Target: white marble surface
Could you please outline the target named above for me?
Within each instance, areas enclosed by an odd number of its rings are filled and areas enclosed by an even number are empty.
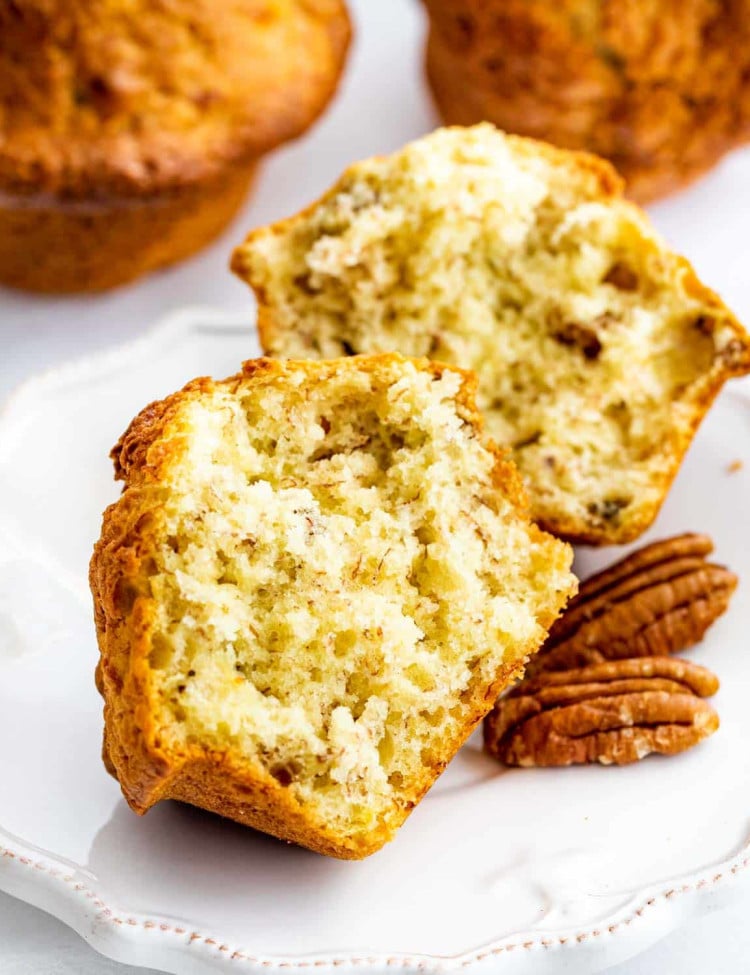
[[[387,151],[434,126],[435,120],[421,84],[421,44],[418,5],[410,0],[352,0],[360,35],[342,93],[326,119],[304,140],[277,153],[264,168],[252,200],[220,241],[194,260],[110,295],[59,299],[33,297],[0,291],[0,399],[26,376],[63,361],[120,342],[144,330],[163,313],[186,304],[205,304],[223,308],[251,308],[248,292],[226,269],[228,250],[249,227],[298,209],[326,186],[349,161],[374,152]],[[130,975],[136,971],[101,958],[59,922],[0,893],[0,971],[5,975],[31,972]],[[731,909],[707,917],[674,934],[637,959],[611,970],[614,975],[648,975],[666,972],[692,973],[745,971],[750,935],[743,921],[750,906],[750,884]],[[747,287],[708,232],[703,243],[691,254],[701,270],[738,307],[749,304]],[[720,195],[722,186],[731,185],[733,205],[720,219],[739,220],[746,211],[731,159],[705,182],[698,193]],[[680,222],[692,220],[689,202],[680,216],[665,218],[665,229],[673,239],[679,239]],[[750,203],[750,187],[746,188],[744,200]]]

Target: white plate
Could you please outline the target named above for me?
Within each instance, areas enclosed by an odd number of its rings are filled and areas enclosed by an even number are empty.
[[[327,861],[173,803],[156,808],[143,821],[130,814],[99,761],[101,706],[91,678],[96,654],[85,572],[102,507],[117,494],[105,453],[137,409],[200,373],[227,374],[256,349],[243,313],[233,320],[208,313],[183,316],[141,344],[35,380],[16,396],[0,421],[0,887],[61,917],[101,951],[124,961],[187,975],[202,972],[290,972],[493,971],[501,974],[598,971],[649,946],[683,920],[733,895],[746,862],[750,781],[750,665],[746,664],[750,583],[747,507],[750,465],[750,396],[734,383],[705,426],[652,537],[691,527],[713,532],[720,557],[744,576],[731,611],[692,656],[717,668],[725,684],[717,702],[724,722],[720,733],[695,752],[675,760],[650,759],[637,768],[503,773],[472,746],[466,748],[390,847],[361,864]],[[108,295],[58,298],[0,294],[0,381],[79,350],[99,348],[153,320],[166,309],[191,300],[249,309],[247,290],[225,271],[229,250],[247,228],[298,210],[325,189],[353,159],[396,148],[436,124],[422,80],[420,6],[413,0],[350,0],[359,35],[340,96],[325,117],[304,139],[279,151],[261,172],[255,196],[223,238],[195,259]],[[652,209],[657,224],[746,320],[750,320],[747,219],[750,202],[750,149],[734,153],[691,190]],[[585,570],[617,557],[613,550],[580,560]],[[746,470],[729,476],[726,465],[743,457]]]
[[[180,973],[282,970],[448,972],[464,969],[505,972],[597,971],[646,947],[687,916],[731,892],[733,877],[745,868],[750,802],[750,693],[746,635],[750,630],[750,550],[746,517],[750,467],[750,389],[738,382],[723,395],[702,429],[650,538],[688,529],[708,531],[717,541],[718,555],[744,578],[731,609],[691,657],[717,669],[724,683],[716,702],[722,717],[721,731],[698,749],[673,759],[651,758],[635,767],[504,771],[470,742],[389,846],[361,864],[328,860],[176,803],[163,803],[141,820],[130,812],[100,762],[101,704],[92,681],[96,650],[86,578],[87,562],[103,509],[117,494],[106,452],[138,408],[200,374],[227,375],[258,348],[247,317],[197,310],[178,314],[132,345],[31,380],[11,399],[0,419],[0,816],[0,887],[63,918],[101,951],[118,959]],[[613,550],[579,556],[584,573],[620,554]],[[745,469],[730,474],[731,461],[745,458]]]

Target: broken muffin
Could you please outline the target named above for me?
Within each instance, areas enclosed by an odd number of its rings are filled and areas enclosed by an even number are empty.
[[[577,583],[570,571],[571,549],[530,523],[517,470],[482,434],[470,374],[391,354],[323,362],[251,361],[241,374],[220,382],[202,378],[139,414],[112,452],[118,477],[126,483],[121,498],[107,510],[90,568],[101,657],[97,679],[105,701],[105,757],[131,807],[141,814],[162,798],[180,799],[329,855],[362,858],[387,842],[538,645]]]
[[[475,369],[479,377],[478,400],[491,436],[510,447],[530,491],[533,516],[548,530],[573,540],[599,544],[623,543],[637,538],[653,521],[697,427],[726,378],[750,371],[750,339],[724,304],[700,282],[687,262],[664,245],[641,210],[621,198],[622,182],[605,161],[501,133],[490,125],[440,130],[392,155],[355,164],[321,200],[296,216],[253,232],[234,254],[233,267],[254,288],[259,304],[259,332],[266,353],[299,359],[394,350]]]

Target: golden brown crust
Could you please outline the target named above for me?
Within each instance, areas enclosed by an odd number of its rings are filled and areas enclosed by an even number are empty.
[[[245,196],[257,159],[275,146],[304,132],[323,110],[337,86],[351,35],[344,0],[232,0],[218,6],[202,0],[123,4],[116,0],[0,0],[0,283],[46,292],[105,289],[184,257],[212,239],[230,219]]]
[[[315,372],[323,380],[333,370],[352,367],[351,358],[319,363],[257,359],[244,363],[243,372],[216,384],[212,379],[199,378],[163,401],[150,404],[135,418],[112,451],[117,478],[126,482],[122,497],[104,513],[102,532],[91,559],[90,578],[100,656],[96,682],[104,699],[104,759],[106,767],[117,777],[129,806],[141,815],[161,799],[173,798],[188,802],[329,856],[359,860],[375,851],[391,838],[458,749],[492,707],[500,691],[522,674],[525,660],[537,645],[520,648],[518,658],[508,663],[490,687],[476,686],[464,732],[455,740],[439,742],[411,799],[368,833],[353,837],[336,833],[311,816],[290,792],[261,767],[229,753],[212,752],[198,746],[180,747],[161,739],[154,717],[156,710],[149,663],[150,631],[155,609],[148,591],[148,560],[158,534],[164,490],[159,486],[162,477],[181,450],[181,413],[186,403],[220,386],[236,391],[241,385],[301,372]],[[446,368],[462,374],[463,384],[456,398],[462,418],[479,432],[483,421],[474,404],[474,374],[423,360],[413,360],[418,368],[439,376]],[[526,499],[520,476],[503,451],[493,447],[496,457],[493,480],[524,518]],[[393,353],[361,358],[369,372],[403,357]],[[548,630],[558,612],[552,610],[538,622]],[[532,524],[531,534],[542,533]]]
[[[177,0],[168,4],[139,2],[124,5],[118,0],[1,0],[0,15],[0,187],[9,194],[58,194],[65,200],[145,197],[219,175],[228,164],[246,163],[305,130],[319,114],[335,90],[350,39],[350,24],[343,0],[234,0],[218,5],[201,0]],[[32,50],[34,58],[18,56]]]
[[[219,235],[245,199],[255,171],[253,166],[235,166],[208,182],[182,188],[149,200],[86,205],[49,203],[37,206],[18,199],[0,207],[0,282],[8,286],[41,292],[59,293],[103,290],[119,286],[143,274],[177,262],[189,256]]]
[[[748,83],[750,12],[748,0],[718,4],[708,0],[596,0],[424,0],[431,22],[426,58],[427,75],[441,113],[446,122],[468,124],[488,119],[503,128],[575,149],[584,148],[610,159],[627,179],[629,195],[642,202],[675,190],[711,167],[726,151],[747,140],[750,130],[750,87]]]

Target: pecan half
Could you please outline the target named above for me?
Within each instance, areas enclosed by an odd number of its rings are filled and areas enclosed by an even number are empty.
[[[629,764],[651,753],[675,754],[691,747],[713,733],[720,726],[717,712],[703,699],[718,690],[718,680],[710,671],[691,662],[671,657],[649,657],[607,662],[562,673],[547,672],[523,682],[498,702],[484,723],[485,750],[509,766],[546,767],[597,762],[601,764]]]
[[[685,534],[646,546],[609,568],[587,579],[562,616],[553,626],[543,647],[530,662],[527,672],[532,675],[544,670],[565,670],[607,660],[676,653],[700,641],[709,627],[727,608],[738,581],[736,576],[726,568],[706,561],[706,556],[714,549],[711,540],[703,535]]]

